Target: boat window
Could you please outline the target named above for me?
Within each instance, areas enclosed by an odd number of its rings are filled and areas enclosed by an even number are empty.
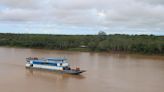
[[[48,63],[48,65],[55,66],[57,66],[57,63]]]
[[[54,66],[57,66],[56,62],[55,64],[54,62]]]

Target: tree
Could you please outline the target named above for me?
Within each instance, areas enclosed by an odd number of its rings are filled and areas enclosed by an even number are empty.
[[[107,35],[104,31],[99,31],[98,36],[99,40],[102,41],[106,39]]]
[[[98,34],[100,36],[106,36],[107,34],[103,31],[99,31]]]

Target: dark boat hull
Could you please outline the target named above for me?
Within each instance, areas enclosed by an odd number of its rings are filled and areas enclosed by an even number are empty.
[[[64,73],[77,75],[81,73],[86,72],[85,70],[63,70],[62,72]]]

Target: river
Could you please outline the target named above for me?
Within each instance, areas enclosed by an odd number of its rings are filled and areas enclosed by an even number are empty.
[[[164,56],[153,56],[143,55],[125,54],[107,53],[85,52],[61,51],[52,50],[34,49],[18,48],[0,47],[0,91],[3,92],[164,92]],[[36,56],[41,58],[44,57],[64,57],[68,59],[70,64],[74,67],[78,66],[82,69],[88,70],[80,75],[76,75],[60,74],[51,72],[36,70],[30,70],[25,68],[25,58],[30,56]]]

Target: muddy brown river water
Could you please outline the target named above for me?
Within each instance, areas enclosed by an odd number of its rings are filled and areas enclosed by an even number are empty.
[[[60,51],[51,50],[33,49],[16,48],[0,47],[0,92],[164,92],[164,56],[151,56],[141,55],[119,54],[100,53],[82,52]],[[51,72],[35,70],[29,70],[25,68],[25,58],[30,56],[45,57],[66,57],[69,61],[73,68],[74,67],[79,66],[84,69],[88,71],[80,75],[74,75],[60,74]]]

